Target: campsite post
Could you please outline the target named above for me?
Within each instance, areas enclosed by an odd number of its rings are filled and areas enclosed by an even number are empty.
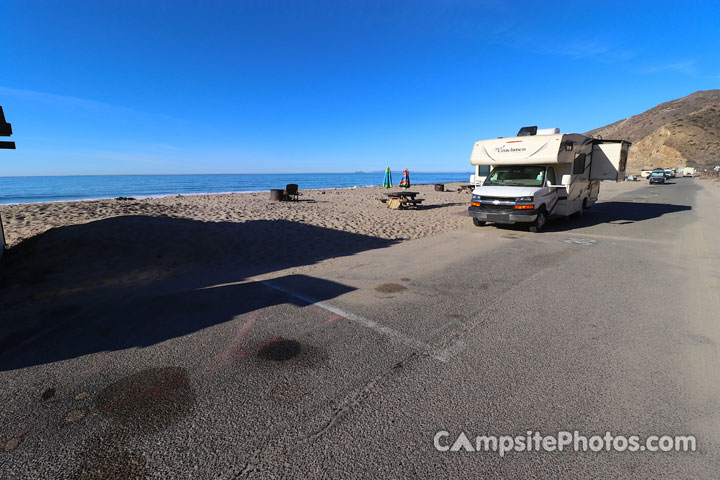
[[[8,137],[12,135],[12,128],[11,124],[6,122],[3,110],[1,105],[0,107],[0,136],[6,136]],[[5,245],[5,241],[4,232],[2,224],[2,218],[0,215],[0,258],[1,260]],[[15,149],[15,142],[9,141],[0,141],[0,149]]]

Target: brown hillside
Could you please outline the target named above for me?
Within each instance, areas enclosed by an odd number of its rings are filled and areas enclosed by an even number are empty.
[[[608,138],[628,139],[632,142],[629,159],[629,168],[634,169],[645,167],[676,167],[688,165],[698,167],[720,164],[720,90],[697,91],[682,98],[663,103],[640,114],[591,131],[586,134]]]

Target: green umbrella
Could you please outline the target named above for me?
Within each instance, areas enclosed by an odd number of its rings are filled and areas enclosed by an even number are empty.
[[[390,168],[391,167],[387,167],[386,169],[384,178],[383,183],[383,187],[386,188],[390,188],[394,185],[392,185],[392,180]]]

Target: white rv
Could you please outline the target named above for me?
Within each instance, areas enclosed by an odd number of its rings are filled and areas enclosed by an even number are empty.
[[[561,134],[558,129],[539,130],[535,127],[523,127],[516,137],[490,139],[476,142],[471,155],[471,165],[488,165],[492,169],[483,181],[476,184],[468,211],[476,226],[481,226],[488,222],[503,224],[527,224],[533,232],[541,231],[547,219],[554,217],[565,217],[580,213],[594,204],[598,197],[600,180],[620,181],[624,179],[630,142],[622,140],[602,140],[579,134]]]

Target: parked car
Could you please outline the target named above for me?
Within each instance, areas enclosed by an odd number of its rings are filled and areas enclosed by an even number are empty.
[[[675,170],[676,169],[668,168],[666,169],[665,170],[666,178],[675,178],[676,175]]]
[[[666,173],[664,169],[656,169],[651,172],[651,173],[649,177],[649,183],[651,184],[656,183],[660,183],[664,184],[665,182],[666,177]]]

